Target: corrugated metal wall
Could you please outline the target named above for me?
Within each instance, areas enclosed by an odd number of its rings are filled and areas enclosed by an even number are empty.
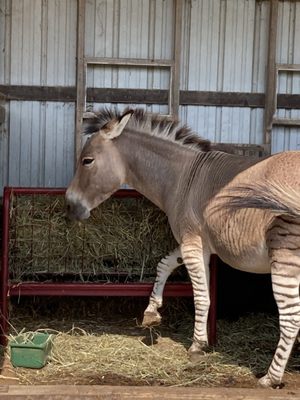
[[[77,4],[77,0],[0,0],[0,45],[3,50],[4,57],[0,57],[0,83],[13,85],[62,86],[75,86],[75,79]],[[74,152],[74,130],[75,108],[74,103],[22,101],[10,101],[7,105],[7,122],[0,131],[0,144],[1,164],[0,187],[6,184],[20,186],[65,186],[73,174]]]
[[[300,2],[279,2],[279,16],[277,42],[277,63],[300,64],[300,48],[299,44],[300,32]],[[291,149],[300,150],[300,128],[282,127],[278,127],[274,126],[272,134],[272,153]],[[288,73],[280,72],[278,79],[278,93],[285,93],[300,94],[300,73]],[[300,119],[300,110],[278,110],[277,115],[281,118],[296,118]]]
[[[172,59],[173,55],[174,19],[174,0],[133,0],[111,1],[89,0],[86,4],[86,22],[85,55],[91,57],[133,58],[150,59]],[[87,87],[113,88],[152,89],[169,89],[170,73],[166,68],[127,67],[117,66],[112,68],[107,66],[94,66],[90,65],[87,72]],[[147,108],[154,112],[168,113],[168,106],[152,106]],[[94,103],[93,107],[97,109],[101,106]]]
[[[208,1],[202,0],[192,0],[185,9],[183,35],[183,55],[181,77],[181,89],[186,90],[220,91],[231,92],[265,92],[265,69],[267,57],[268,26],[269,20],[269,3],[244,0],[240,1],[232,0],[223,1],[215,0]],[[243,107],[225,107],[183,106],[180,111],[180,117],[204,137],[216,142],[263,144],[263,110]]]
[[[183,15],[181,75],[180,90],[240,92],[264,93],[265,88],[268,39],[269,1],[255,0],[185,0]],[[0,47],[4,56],[0,58],[0,84],[50,86],[75,86],[77,0],[0,0]],[[66,186],[73,172],[75,103],[20,101],[6,102],[7,122],[0,125],[0,187],[8,183],[13,185]],[[163,59],[169,59],[174,56],[174,0],[86,0],[85,56]],[[217,142],[254,143],[263,144],[263,109],[246,107],[180,106],[180,117],[201,135]],[[100,67],[88,68],[87,82],[90,87],[165,89],[169,87],[169,71],[158,68],[146,68]],[[285,1],[279,3],[277,63],[300,63],[300,49],[296,40],[300,35],[300,2]],[[299,147],[300,129],[276,127],[273,133],[272,152]],[[279,89],[281,93],[300,93],[300,75],[280,74]],[[279,116],[299,116],[299,111],[279,110]],[[153,105],[150,110],[166,113],[168,107]]]

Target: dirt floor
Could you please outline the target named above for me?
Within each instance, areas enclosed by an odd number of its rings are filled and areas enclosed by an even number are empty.
[[[54,342],[51,357],[47,365],[41,369],[15,368],[14,371],[21,384],[41,385],[46,384],[131,385],[221,387],[255,388],[257,383],[257,377],[266,372],[274,352],[278,338],[277,316],[267,314],[247,315],[234,320],[223,319],[218,321],[218,343],[214,348],[210,348],[198,363],[188,361],[187,350],[191,342],[193,327],[193,307],[190,299],[186,300],[169,299],[162,310],[163,320],[162,325],[151,330],[141,328],[140,323],[146,300],[128,299],[59,299],[52,299],[35,300],[23,299],[20,304],[11,304],[11,334],[15,335],[22,330],[31,331],[45,329],[54,334]],[[284,377],[285,389],[300,389],[300,350],[295,348]]]

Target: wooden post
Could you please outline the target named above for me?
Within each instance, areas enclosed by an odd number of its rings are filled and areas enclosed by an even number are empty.
[[[171,109],[168,111],[177,118],[179,112],[180,80],[181,51],[182,26],[182,4],[183,6],[182,0],[175,0],[175,28],[174,37],[174,63],[173,78],[171,84],[171,100],[170,98]]]
[[[264,139],[266,147],[268,147],[268,152],[270,152],[271,141],[272,123],[273,117],[276,110],[276,81],[277,77],[276,70],[276,56],[277,34],[278,12],[278,0],[270,0],[270,8],[269,31],[269,40],[268,55],[266,77],[265,105],[264,132]]]
[[[85,85],[85,69],[84,52],[85,30],[85,0],[77,0],[77,49],[76,72],[76,109],[75,113],[76,117],[75,122],[75,159],[74,168],[76,168],[76,164],[81,150],[81,134],[82,116],[84,111],[85,105],[85,98],[86,94]]]

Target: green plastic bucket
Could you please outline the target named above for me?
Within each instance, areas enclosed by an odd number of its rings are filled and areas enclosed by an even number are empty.
[[[36,332],[29,333],[23,333],[10,340],[11,363],[15,367],[38,368],[44,367],[46,363],[52,347],[52,335],[46,333]]]

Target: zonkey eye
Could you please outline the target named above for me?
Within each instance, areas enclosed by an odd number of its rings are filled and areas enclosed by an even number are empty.
[[[82,165],[90,165],[94,162],[94,158],[88,157],[84,158],[82,160]]]

